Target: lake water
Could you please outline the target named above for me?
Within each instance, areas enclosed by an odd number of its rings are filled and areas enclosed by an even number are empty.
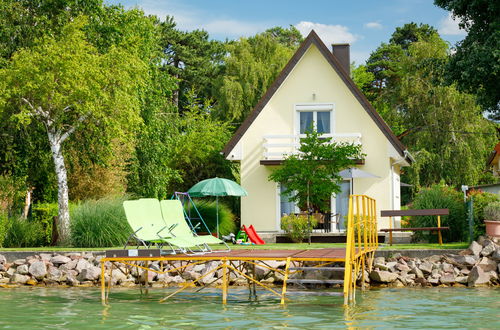
[[[343,309],[341,297],[323,296],[291,296],[291,301],[284,307],[280,306],[277,298],[265,292],[259,292],[258,301],[249,302],[246,288],[231,288],[228,305],[222,306],[220,296],[220,290],[208,289],[198,293],[184,292],[163,304],[157,301],[173,289],[152,289],[148,295],[141,295],[139,289],[112,289],[108,307],[100,304],[100,292],[98,288],[35,288],[0,289],[0,328],[99,329],[111,328],[124,329],[192,329],[196,328],[263,329],[370,328],[401,328],[412,329],[439,328],[462,329],[500,329],[500,289],[440,288],[392,288],[372,289],[365,292],[357,291],[357,306]]]

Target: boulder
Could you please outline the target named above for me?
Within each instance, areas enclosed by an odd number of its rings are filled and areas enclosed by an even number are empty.
[[[90,265],[86,268],[83,268],[79,274],[76,278],[79,282],[86,281],[93,281],[98,279],[100,275],[101,271],[100,268]]]
[[[10,283],[19,284],[26,284],[30,278],[30,277],[26,275],[16,274],[18,273],[14,274],[10,277]]]
[[[416,278],[424,278],[424,274],[423,273],[418,267],[415,267],[411,269],[410,272],[416,275]]]
[[[79,259],[76,265],[75,270],[79,273],[83,271],[83,269],[87,269],[94,266],[87,261],[88,260],[83,259]]]
[[[395,268],[399,270],[399,271],[403,271],[408,272],[411,270],[409,266],[405,264],[399,263],[398,263]]]
[[[19,266],[24,264],[26,263],[26,259],[17,259],[12,263],[16,266]]]
[[[497,247],[495,251],[494,251],[490,257],[492,259],[498,262],[500,262],[500,247]]]
[[[427,283],[434,285],[438,285],[440,280],[437,278],[429,278],[427,281]]]
[[[71,261],[71,259],[65,256],[61,255],[56,255],[50,259],[50,262],[55,265],[65,264]]]
[[[57,268],[52,266],[48,268],[46,277],[48,281],[56,282],[60,282],[63,274],[62,271]]]
[[[450,285],[456,282],[456,278],[455,278],[454,274],[450,273],[444,273],[439,279],[439,280],[441,284]]]
[[[2,264],[2,265],[8,262],[7,261],[7,260],[5,256],[1,254],[0,255],[0,264]]]
[[[16,270],[16,273],[19,274],[23,275],[27,275],[29,271],[29,266],[27,264],[23,264],[23,265],[18,266]]]
[[[44,262],[40,260],[33,263],[29,268],[29,272],[33,277],[37,279],[41,279],[47,274],[47,270],[46,266]]]
[[[479,256],[483,248],[483,246],[475,241],[473,241],[470,245],[468,249],[472,252],[473,255],[478,256]]]
[[[61,265],[59,268],[62,270],[73,270],[75,269],[78,262],[78,260],[70,260],[70,261],[66,263]]]
[[[395,268],[395,266],[399,263],[395,261],[391,261],[391,262],[386,263],[386,267],[392,272],[394,272]]]
[[[41,260],[49,262],[51,260],[52,256],[52,254],[50,253],[42,253],[41,252],[40,257]]]
[[[451,264],[444,262],[440,265],[439,269],[440,268],[443,272],[449,273],[453,273],[454,271],[454,266]]]
[[[79,282],[73,274],[68,274],[70,273],[66,274],[66,280],[65,280],[67,284],[71,286],[75,286],[79,285]]]
[[[463,256],[454,255],[447,259],[447,261],[453,264],[462,268],[475,265],[478,259],[478,257],[469,255]]]
[[[393,273],[386,271],[382,271],[372,270],[370,274],[370,279],[377,282],[384,283],[390,283],[395,281],[398,277],[397,273]]]
[[[436,263],[441,261],[442,257],[441,255],[433,255],[426,258],[426,260],[431,263]]]
[[[457,276],[455,279],[457,283],[463,284],[467,284],[468,282],[468,277],[466,276]]]
[[[486,257],[483,257],[477,264],[476,266],[480,267],[485,272],[493,271],[496,270],[497,266],[497,263],[494,261]]]
[[[112,272],[112,282],[116,284],[121,284],[121,283],[126,281],[127,280],[127,276],[121,271],[118,269],[113,269]]]
[[[476,266],[474,267],[473,267],[469,274],[467,282],[468,282],[468,286],[470,286],[487,285],[490,281],[490,274],[485,273],[482,269],[482,268]]]
[[[385,264],[385,257],[375,257],[373,263],[374,261],[374,265],[377,264]]]
[[[377,269],[382,270],[386,271],[389,270],[389,266],[388,268],[387,265],[384,263],[375,263],[374,266],[374,268],[379,268]]]
[[[418,267],[423,273],[430,274],[432,272],[433,264],[427,261],[425,261]]]
[[[492,254],[497,248],[496,244],[494,243],[490,240],[485,240],[481,252],[480,251],[481,256],[486,257]]]

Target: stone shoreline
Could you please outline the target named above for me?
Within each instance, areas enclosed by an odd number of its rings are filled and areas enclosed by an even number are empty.
[[[389,257],[374,257],[372,271],[365,270],[365,282],[371,286],[392,286],[396,287],[415,286],[496,286],[500,285],[500,247],[496,239],[479,238],[478,242],[473,242],[469,248],[457,254],[448,254],[434,255],[423,258],[413,258],[397,253]],[[104,256],[91,253],[73,253],[42,253],[8,262],[6,257],[0,253],[0,287],[23,286],[99,286],[101,277],[100,261]],[[159,274],[134,267],[120,265],[112,270],[111,283],[116,286],[133,287],[145,282],[147,273],[149,284],[155,287],[179,286],[211,271],[220,264],[216,261],[210,261],[206,263],[191,265],[182,270],[166,274]],[[283,274],[266,268],[257,266],[255,270],[256,279],[268,285],[283,283]],[[343,274],[322,270],[299,274],[310,279],[338,279]],[[221,281],[218,277],[220,270],[200,280],[200,284],[220,285]],[[230,274],[230,285],[247,285],[247,279]],[[284,270],[286,262],[270,261],[266,264],[273,268]],[[148,264],[151,269],[160,270],[162,265],[158,261]],[[105,279],[109,280],[109,268],[112,264],[107,261]],[[179,266],[179,262],[171,262],[170,269]]]

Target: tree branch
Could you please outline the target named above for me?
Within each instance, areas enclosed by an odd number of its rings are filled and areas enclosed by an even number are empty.
[[[90,113],[90,112],[79,117],[77,121],[76,125],[72,126],[65,132],[61,135],[60,139],[60,143],[63,143],[76,129],[79,125],[81,123],[89,117]]]

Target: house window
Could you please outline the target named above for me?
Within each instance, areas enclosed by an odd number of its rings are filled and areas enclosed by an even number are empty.
[[[280,217],[286,214],[287,215],[297,213],[299,212],[297,205],[293,202],[289,200],[290,196],[283,193],[288,188],[283,184],[280,184],[279,192],[280,194]]]
[[[326,105],[297,105],[296,108],[298,115],[298,133],[302,135],[306,133],[311,127],[319,133],[324,134],[330,134],[334,132],[332,132],[333,120],[333,105]]]

